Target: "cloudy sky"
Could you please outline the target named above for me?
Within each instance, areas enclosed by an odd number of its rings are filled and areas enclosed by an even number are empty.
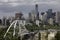
[[[43,11],[47,11],[47,9],[53,9],[53,11],[60,11],[60,0],[0,0],[0,18],[4,16],[15,16],[13,15],[17,12],[21,12],[20,11],[24,14],[24,16],[28,15],[28,13],[32,10],[34,10],[35,4],[38,4],[39,6],[39,12]]]

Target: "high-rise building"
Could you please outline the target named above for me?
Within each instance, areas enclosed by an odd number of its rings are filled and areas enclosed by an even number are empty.
[[[15,19],[22,19],[23,14],[21,13],[16,13],[15,15]]]
[[[38,8],[38,4],[35,5],[36,15],[36,19],[39,19],[39,13]]]
[[[41,16],[42,14],[41,20],[43,23],[47,23],[47,13],[45,12],[41,12]]]
[[[29,12],[29,18],[31,21],[35,21],[36,19],[36,14],[35,10],[32,10],[30,14]]]
[[[43,17],[45,13],[46,12],[41,12],[41,19],[43,22]]]
[[[36,12],[38,13],[38,4],[36,4],[35,7]]]
[[[29,20],[31,21],[35,21],[37,19],[38,21],[39,17],[38,6],[38,4],[35,5],[35,10],[32,10],[29,14]]]
[[[47,20],[49,24],[54,24],[55,22],[55,16],[56,12],[53,12],[52,9],[48,9],[47,14]]]
[[[47,19],[52,18],[52,9],[48,9],[47,14]]]
[[[60,25],[60,14],[59,10],[56,14],[56,23],[59,23]]]
[[[55,22],[56,20],[56,12],[53,12],[52,15],[53,20],[53,24],[57,23]]]

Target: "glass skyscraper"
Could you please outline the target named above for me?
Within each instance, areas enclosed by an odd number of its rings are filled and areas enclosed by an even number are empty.
[[[52,9],[48,9],[47,14],[47,18],[49,18],[47,19],[52,18]]]

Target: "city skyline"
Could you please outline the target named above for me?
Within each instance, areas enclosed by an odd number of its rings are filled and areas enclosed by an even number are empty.
[[[60,3],[59,5],[60,0],[36,0],[38,1],[34,0],[12,0],[14,1],[10,0],[7,0],[3,1],[5,0],[0,0],[0,17],[7,16],[14,16],[14,14],[21,11],[24,15],[24,16],[28,15],[29,12],[32,12],[30,11],[35,9],[35,4],[38,4],[38,8],[39,12],[43,11],[42,12],[49,10],[47,9],[53,9],[53,11],[60,11],[60,5],[59,7]]]

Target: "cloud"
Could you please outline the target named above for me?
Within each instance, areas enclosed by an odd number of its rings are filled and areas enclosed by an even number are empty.
[[[60,10],[59,8],[60,8],[60,0],[0,0],[0,14],[2,14],[0,16],[3,15],[4,16],[4,15],[10,15],[10,14],[12,15],[13,14],[14,15],[16,12],[19,12],[22,11],[25,15],[30,12],[31,10],[34,10],[34,5],[37,4],[39,5],[39,11],[46,11],[48,8],[51,8],[55,10]],[[4,14],[4,15],[3,14]]]
[[[0,3],[12,5],[16,6],[15,5],[17,6],[18,5],[29,5],[40,4],[59,4],[60,1],[58,0],[0,0]]]

